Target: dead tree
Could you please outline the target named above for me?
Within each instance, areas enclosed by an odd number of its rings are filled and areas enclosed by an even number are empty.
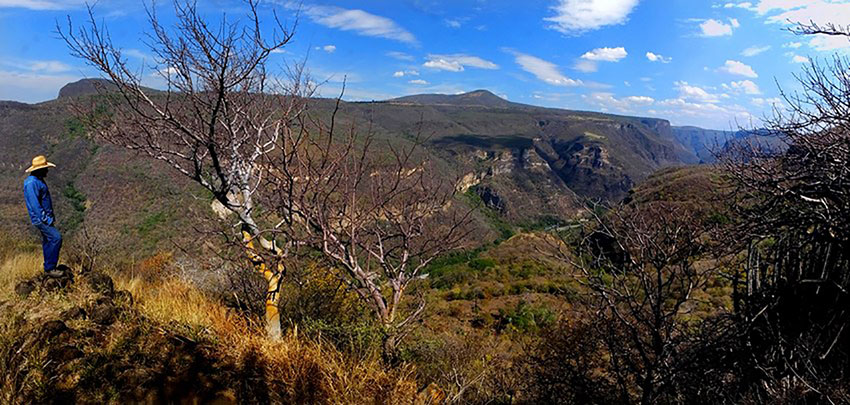
[[[442,180],[422,157],[420,141],[373,144],[374,138],[370,133],[360,134],[355,123],[340,135],[336,120],[340,105],[338,101],[329,119],[312,118],[301,120],[302,133],[278,149],[300,148],[298,152],[269,157],[266,190],[272,192],[267,201],[270,206],[275,207],[281,224],[269,232],[285,234],[285,239],[298,240],[302,247],[318,252],[370,309],[384,333],[383,352],[386,359],[392,361],[399,343],[408,333],[425,308],[425,301],[421,293],[414,303],[406,297],[414,284],[427,276],[423,270],[439,255],[460,247],[469,231],[470,210],[453,203],[454,183]]]
[[[736,186],[736,208],[741,219],[734,235],[738,248],[748,253],[736,284],[735,303],[741,323],[747,326],[746,345],[750,347],[753,364],[750,379],[756,399],[836,403],[850,401],[850,353],[846,349],[850,343],[850,313],[846,309],[850,301],[850,150],[850,67],[846,57],[836,56],[827,61],[812,60],[797,78],[802,90],[795,92],[782,91],[785,106],[766,119],[766,131],[781,148],[742,142],[732,146],[722,162],[726,173]],[[846,28],[830,24],[822,26],[813,23],[795,28],[798,34],[850,35]]]
[[[574,250],[559,244],[560,258],[578,270],[580,283],[588,289],[583,299],[595,318],[591,321],[596,334],[604,343],[608,357],[609,381],[616,381],[619,402],[648,404],[672,401],[683,370],[680,366],[686,361],[685,356],[694,325],[689,322],[697,302],[693,294],[703,288],[716,274],[713,262],[702,260],[709,250],[705,221],[691,210],[661,202],[650,202],[637,207],[629,205],[615,207],[605,214],[596,216],[590,229],[573,244]]]
[[[255,195],[263,180],[259,162],[265,156],[274,152],[304,108],[304,98],[312,94],[299,66],[289,70],[289,77],[276,77],[267,70],[270,54],[289,43],[294,33],[278,21],[275,30],[266,33],[261,29],[257,0],[247,0],[248,14],[242,19],[231,20],[223,16],[219,24],[209,24],[199,12],[194,1],[176,1],[174,5],[177,21],[172,28],[161,25],[153,7],[148,9],[150,27],[147,42],[153,57],[146,68],[166,82],[165,91],[155,91],[142,86],[147,71],[132,67],[119,47],[113,43],[106,27],[98,25],[90,7],[88,24],[80,28],[73,26],[69,18],[66,26],[56,27],[72,53],[102,73],[115,87],[92,99],[95,107],[88,111],[88,123],[96,136],[109,142],[140,152],[165,163],[203,187],[235,217],[233,228],[250,260],[267,281],[266,325],[269,336],[280,336],[280,327],[277,300],[286,248],[285,244],[261,236],[262,221],[257,218]]]

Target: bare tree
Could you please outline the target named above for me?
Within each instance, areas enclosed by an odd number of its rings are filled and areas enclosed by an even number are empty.
[[[850,401],[850,368],[849,337],[850,313],[846,309],[850,299],[850,148],[850,66],[847,58],[836,55],[828,61],[812,60],[797,77],[801,91],[782,91],[784,103],[766,121],[766,132],[780,148],[762,144],[740,143],[732,146],[722,162],[726,173],[736,186],[737,213],[741,218],[732,239],[739,242],[733,246],[748,253],[735,284],[736,311],[747,332],[744,337],[752,362],[750,379],[754,397],[761,401],[778,398],[789,401],[807,399],[813,402],[836,403]],[[799,34],[850,36],[846,26],[810,24],[798,25],[793,31]]]
[[[263,181],[259,163],[263,157],[276,151],[281,138],[291,131],[293,122],[304,110],[304,98],[312,94],[299,66],[288,70],[290,75],[284,85],[268,71],[269,56],[292,40],[293,32],[276,20],[276,28],[267,34],[261,28],[257,0],[246,0],[248,14],[242,19],[231,20],[223,16],[219,24],[211,25],[202,16],[194,2],[175,1],[174,5],[177,21],[173,28],[161,25],[153,7],[148,8],[150,28],[147,43],[153,56],[148,67],[166,83],[166,91],[156,91],[143,87],[144,69],[133,69],[119,47],[113,43],[106,27],[98,25],[90,7],[88,24],[81,28],[74,27],[69,17],[67,25],[56,27],[72,53],[102,73],[115,87],[93,99],[94,107],[88,110],[89,123],[95,135],[109,142],[132,149],[164,162],[209,191],[215,200],[235,215],[234,228],[242,241],[246,253],[267,282],[266,311],[266,327],[270,336],[280,336],[280,323],[277,304],[285,247],[260,235],[261,223],[257,218],[255,195]]]
[[[424,297],[420,296],[415,303],[406,307],[405,296],[415,282],[426,277],[423,271],[433,259],[446,252],[460,247],[469,231],[468,220],[472,211],[452,204],[456,184],[435,178],[428,162],[417,157],[422,148],[419,139],[397,145],[389,141],[376,148],[372,133],[360,134],[354,122],[343,135],[335,134],[339,99],[328,121],[313,118],[301,120],[302,136],[280,147],[284,152],[296,147],[301,150],[269,157],[266,189],[270,191],[268,205],[275,207],[283,225],[271,230],[322,254],[339,273],[340,277],[368,306],[383,329],[385,358],[392,361],[400,341],[407,335],[425,307]]]
[[[683,370],[682,366],[693,326],[687,320],[697,304],[693,293],[701,289],[716,275],[714,262],[701,260],[709,248],[703,219],[692,210],[659,202],[651,202],[638,207],[627,205],[615,207],[604,215],[595,215],[593,227],[580,238],[574,252],[559,244],[562,259],[580,272],[580,282],[589,290],[584,298],[589,309],[596,317],[592,323],[596,335],[603,341],[609,357],[610,378],[616,382],[619,400],[628,403],[648,404],[671,401],[676,391],[675,387]]]

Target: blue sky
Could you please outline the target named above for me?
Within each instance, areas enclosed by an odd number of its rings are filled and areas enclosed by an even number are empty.
[[[301,10],[295,40],[280,53],[272,55],[272,66],[282,70],[287,62],[305,60],[322,96],[336,96],[346,77],[346,100],[378,100],[418,93],[456,93],[485,88],[511,101],[544,106],[666,118],[675,124],[724,129],[757,121],[779,101],[777,84],[789,90],[797,87],[792,75],[799,72],[810,58],[827,58],[850,49],[847,39],[831,37],[798,37],[786,31],[789,21],[850,23],[850,1],[816,0],[753,0],[749,2],[701,0],[421,0],[374,1],[306,0],[299,3],[280,0],[261,2],[261,12],[268,18],[273,10],[290,23],[297,8]],[[34,102],[54,99],[62,84],[97,74],[70,55],[55,31],[55,22],[85,22],[85,3],[77,0],[0,0],[0,99]],[[115,42],[123,47],[128,58],[141,66],[155,63],[143,42],[146,23],[143,2],[124,0],[100,0],[94,14],[108,26]],[[210,18],[245,16],[245,6],[241,1],[199,0],[200,7]],[[157,2],[158,14],[169,20],[170,1]]]

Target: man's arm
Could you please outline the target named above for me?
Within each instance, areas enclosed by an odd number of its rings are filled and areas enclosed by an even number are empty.
[[[24,193],[26,206],[32,222],[34,224],[44,222],[43,214],[44,212],[39,196],[40,188],[37,182],[30,181],[24,183]]]

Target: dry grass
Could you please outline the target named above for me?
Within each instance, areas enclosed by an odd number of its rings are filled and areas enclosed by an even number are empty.
[[[32,278],[42,271],[43,261],[41,253],[17,253],[19,254],[9,255],[7,259],[0,264],[0,300],[9,300],[14,294],[14,287],[18,282],[28,278]]]
[[[411,367],[388,369],[378,358],[356,359],[343,354],[329,344],[304,339],[291,332],[279,340],[268,339],[264,334],[262,326],[254,324],[192,286],[173,278],[158,282],[145,281],[139,278],[123,279],[119,277],[116,281],[116,287],[130,291],[134,297],[137,309],[146,316],[160,323],[167,324],[175,322],[191,326],[216,342],[223,355],[234,359],[237,364],[257,363],[262,378],[285,398],[302,401],[339,404],[362,403],[411,403],[415,397],[417,387]],[[305,386],[312,396],[303,397]]]
[[[377,358],[363,359],[345,355],[329,344],[304,338],[292,332],[279,340],[267,339],[263,329],[186,282],[173,278],[158,281],[148,280],[139,277],[129,278],[114,275],[115,288],[130,291],[134,298],[133,309],[138,315],[164,330],[202,341],[239,381],[233,384],[266,384],[269,402],[346,404],[355,403],[407,404],[415,401],[417,387],[411,367],[388,368]],[[39,293],[23,301],[14,294],[14,286],[20,281],[37,275],[41,270],[41,252],[5,254],[5,260],[0,263],[0,301],[12,302],[30,319],[53,319],[63,310],[90,300],[91,292],[83,288],[53,293]],[[264,401],[260,398],[244,397],[243,389],[233,388],[232,398],[245,402]],[[103,344],[110,345],[109,341],[121,338],[120,329],[133,327],[128,325],[113,328],[113,334]],[[128,316],[124,322],[135,322],[136,316]]]

